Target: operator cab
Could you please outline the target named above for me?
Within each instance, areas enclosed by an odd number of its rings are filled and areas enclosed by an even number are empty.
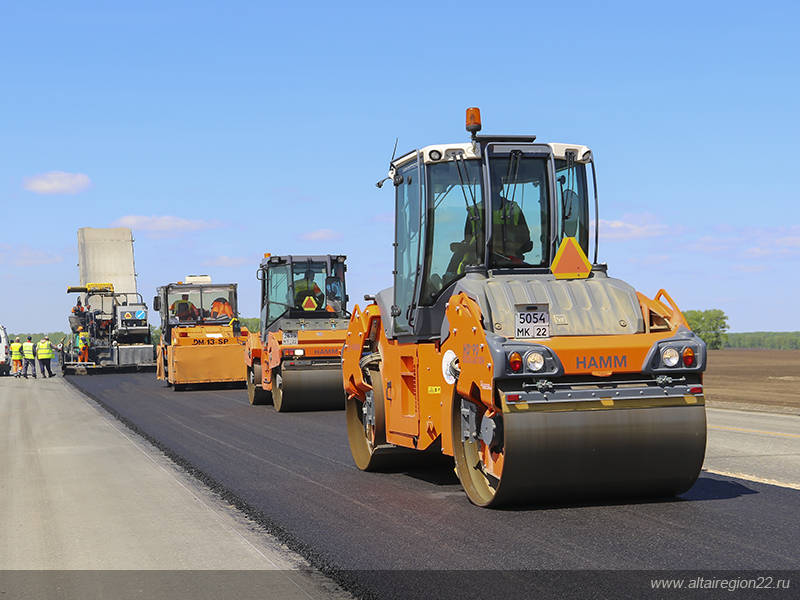
[[[593,166],[590,180],[587,166],[593,165],[591,152],[586,146],[535,143],[536,136],[479,136],[480,117],[468,110],[468,130],[472,132],[472,141],[467,143],[429,146],[409,153],[392,162],[389,175],[396,189],[395,269],[393,297],[390,301],[384,292],[378,295],[378,303],[391,304],[392,336],[436,337],[439,332],[426,324],[442,321],[425,314],[430,311],[442,312],[456,282],[468,273],[494,274],[520,272],[547,276],[560,243],[566,236],[575,238],[585,254],[589,255],[590,237],[590,206],[589,198],[594,190]]]
[[[261,326],[262,336],[266,337],[267,332],[278,327],[276,323],[283,317],[295,319],[341,318],[347,316],[346,305],[347,297],[345,291],[345,256],[277,256],[265,255],[256,276],[262,283],[262,297]]]
[[[160,312],[163,332],[166,342],[171,341],[170,330],[176,327],[194,327],[200,325],[217,325],[228,326],[238,315],[236,284],[211,284],[209,279],[209,284],[189,284],[185,283],[171,284],[158,289],[159,295],[154,298],[154,308]]]

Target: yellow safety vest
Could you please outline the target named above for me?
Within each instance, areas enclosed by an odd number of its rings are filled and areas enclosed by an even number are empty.
[[[49,340],[40,340],[37,344],[37,355],[40,360],[46,360],[54,358],[54,351],[51,344]]]
[[[81,350],[85,347],[89,347],[89,334],[86,332],[80,332],[77,337],[77,345],[79,350]]]
[[[34,349],[34,345],[32,341],[27,341],[22,344],[22,350],[24,358],[31,360],[35,358]]]
[[[22,343],[18,342],[14,342],[10,345],[12,356],[12,360],[22,360],[23,357],[22,352]]]

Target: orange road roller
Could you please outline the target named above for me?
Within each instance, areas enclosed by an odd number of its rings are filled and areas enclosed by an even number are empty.
[[[346,257],[342,255],[273,256],[267,253],[261,263],[256,277],[262,282],[261,293],[260,333],[251,332],[245,346],[244,358],[247,370],[247,390],[251,404],[266,404],[270,399],[278,412],[344,409],[344,394],[341,371],[341,354],[349,319],[346,309],[347,297],[345,290]]]
[[[375,295],[363,310],[356,305],[349,323],[342,358],[348,437],[355,464],[364,471],[376,471],[409,459],[410,450],[438,452],[454,457],[455,470],[470,501],[482,507],[617,498],[662,497],[685,493],[696,481],[705,458],[706,426],[703,377],[707,346],[688,326],[676,304],[663,289],[652,300],[608,273],[607,265],[597,262],[598,200],[592,150],[579,144],[538,143],[533,135],[482,135],[479,109],[467,109],[467,130],[472,136],[466,143],[431,145],[392,160],[388,178],[395,188],[396,220],[394,286]]]

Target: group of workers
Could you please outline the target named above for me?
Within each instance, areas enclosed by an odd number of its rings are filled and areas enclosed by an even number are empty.
[[[184,321],[197,320],[200,316],[200,310],[189,300],[189,294],[182,294],[180,299],[174,301],[169,309],[179,320]],[[221,318],[225,317],[230,318],[234,317],[231,304],[224,298],[218,297],[212,304],[208,316],[213,319]]]
[[[28,335],[26,342],[20,342],[20,337],[16,337],[15,341],[10,345],[12,360],[12,372],[15,378],[23,377],[27,380],[29,366],[33,378],[37,378],[36,369],[36,361],[38,357],[42,378],[53,377],[51,366],[52,359],[55,358],[55,351],[47,335],[36,343],[32,342],[32,336]]]

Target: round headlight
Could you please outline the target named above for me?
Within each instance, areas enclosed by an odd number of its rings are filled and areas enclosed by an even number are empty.
[[[442,153],[438,150],[431,150],[429,154],[429,158],[434,161],[439,161],[442,157]]]
[[[538,352],[531,352],[527,357],[526,361],[528,369],[535,372],[540,371],[544,366],[545,360],[542,354]]]
[[[675,348],[670,347],[665,349],[662,353],[662,360],[665,366],[670,367],[674,367],[679,363],[680,359],[680,355]]]

